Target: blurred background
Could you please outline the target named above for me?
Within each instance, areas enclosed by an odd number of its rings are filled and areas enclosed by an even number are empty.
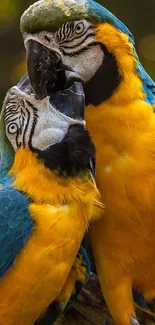
[[[1,73],[0,84],[0,106],[2,105],[3,99],[8,88],[16,83],[25,72],[25,52],[19,26],[20,16],[27,7],[35,1],[30,0],[0,0],[0,45],[0,69]],[[136,43],[136,47],[142,63],[151,76],[151,77],[155,79],[155,22],[155,0],[103,0],[97,1],[102,4],[115,14],[120,19],[126,24],[135,36]]]

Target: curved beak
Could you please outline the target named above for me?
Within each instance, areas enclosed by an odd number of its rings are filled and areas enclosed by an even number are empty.
[[[49,81],[54,84],[56,83],[57,73],[59,71],[73,71],[70,67],[66,65],[61,62],[61,58],[58,52],[50,50],[41,44],[36,41],[30,39],[27,43],[27,68],[30,81],[35,94],[37,99],[42,99],[46,97],[47,95],[47,84]]]
[[[50,97],[50,103],[59,111],[67,116],[68,116],[74,119],[84,119],[85,100],[85,96],[82,84],[81,82],[75,81],[70,87],[64,90],[57,92]]]
[[[42,99],[46,97],[47,95],[47,91],[46,87],[47,83],[51,78],[52,74],[54,77],[59,61],[60,63],[60,56],[57,52],[53,51],[51,51],[47,48],[45,47],[41,44],[33,40],[29,40],[27,44],[27,67],[29,78],[37,99]]]
[[[83,87],[81,82],[74,72],[72,68],[62,63],[60,56],[58,52],[50,50],[38,42],[30,39],[27,43],[27,64],[28,76],[34,93],[37,99],[41,100],[50,95],[50,103],[58,110],[62,113],[70,117],[75,118],[84,118],[85,97]],[[71,71],[71,76],[68,81],[64,77],[64,71]],[[62,85],[62,81],[63,77],[65,80],[63,87]]]

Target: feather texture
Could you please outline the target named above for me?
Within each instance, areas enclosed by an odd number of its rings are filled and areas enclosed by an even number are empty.
[[[33,222],[28,209],[29,202],[24,194],[14,189],[11,184],[12,180],[10,179],[5,179],[5,183],[1,184],[0,193],[0,277],[3,277],[6,272],[8,271],[15,261],[16,257],[20,252],[23,248],[32,231],[33,227]]]

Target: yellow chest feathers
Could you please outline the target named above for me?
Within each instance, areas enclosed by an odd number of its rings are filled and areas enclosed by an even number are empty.
[[[102,206],[99,201],[99,193],[90,178],[87,172],[81,178],[77,178],[70,179],[58,176],[56,172],[51,171],[44,166],[43,162],[38,160],[36,155],[27,148],[20,149],[16,152],[14,163],[10,172],[15,178],[13,186],[24,193],[30,200],[29,210],[34,223],[34,227],[32,232],[23,249],[17,257],[15,263],[2,280],[0,284],[0,324],[12,325],[15,324],[19,325],[22,324],[26,325],[33,324],[40,315],[58,296],[64,285],[79,249],[88,223],[99,215],[99,211]]]
[[[28,198],[36,204],[46,204],[54,206],[59,207],[67,205],[71,206],[82,211],[83,217],[86,223],[93,219],[94,211],[96,209],[96,205],[100,207],[99,198],[99,193],[91,180],[89,172],[85,171],[80,177],[69,178],[57,175],[59,174],[55,171],[52,171],[44,166],[43,162],[38,160],[36,154],[32,153],[28,148],[20,149],[16,153],[14,163],[10,171],[10,175],[12,175],[16,177],[13,185],[19,190],[24,192]],[[99,212],[95,211],[95,215],[97,216]]]
[[[86,108],[86,120],[88,128],[91,134],[97,150],[96,175],[97,173],[97,184],[103,196],[103,201],[111,206],[117,200],[135,200],[142,204],[149,205],[155,194],[155,118],[152,107],[148,104],[141,100],[137,100],[127,105],[114,105],[112,102],[108,101],[97,107],[90,106]]]

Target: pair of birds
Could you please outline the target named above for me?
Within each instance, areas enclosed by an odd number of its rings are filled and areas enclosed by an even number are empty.
[[[87,224],[96,217],[89,230],[89,240],[103,294],[116,325],[128,325],[137,323],[132,290],[143,295],[147,302],[155,297],[154,279],[155,269],[155,206],[154,202],[155,192],[155,151],[154,147],[155,131],[154,105],[155,101],[155,84],[141,65],[135,50],[133,36],[124,24],[103,7],[91,0],[42,0],[33,4],[21,17],[21,28],[27,53],[28,73],[31,85],[14,88],[6,100],[2,114],[1,139],[1,166],[2,202],[5,206],[1,210],[2,238],[1,279],[2,297],[0,305],[1,313],[0,323],[10,325],[17,324],[31,325],[37,319],[50,303],[55,300],[63,310],[72,293],[76,280],[84,282],[85,272],[80,257],[75,258],[81,243]],[[105,207],[103,212],[99,194],[92,179],[91,163],[94,158],[94,148],[83,122],[84,105],[78,98],[82,81],[86,103],[85,114],[86,124],[96,148],[96,182]],[[3,194],[6,190],[7,206],[15,209],[16,218],[7,211]],[[22,202],[22,211],[17,204],[18,199]],[[62,237],[62,241],[58,235],[58,229]],[[65,96],[67,90],[71,95]],[[13,206],[10,200],[14,197]],[[70,230],[70,219],[73,225]],[[76,266],[71,269],[73,262]]]

